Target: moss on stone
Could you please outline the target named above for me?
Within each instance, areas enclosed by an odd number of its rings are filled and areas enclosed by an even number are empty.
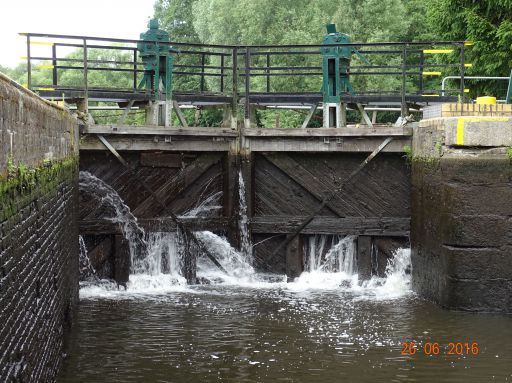
[[[78,168],[78,157],[74,156],[63,160],[53,161],[44,161],[37,167],[29,167],[23,164],[16,166],[11,163],[8,167],[8,174],[0,178],[0,223],[15,215],[18,210],[29,204],[40,195],[55,191],[60,183],[66,180],[71,180],[77,176]]]
[[[412,156],[412,158],[411,163],[421,165],[430,169],[436,169],[439,167],[440,163],[440,157],[422,156]]]
[[[404,153],[404,157],[409,165],[410,163],[411,165],[413,158],[413,152],[411,146],[407,145],[404,145],[403,149]]]
[[[512,162],[512,147],[508,147],[506,151],[507,156]]]

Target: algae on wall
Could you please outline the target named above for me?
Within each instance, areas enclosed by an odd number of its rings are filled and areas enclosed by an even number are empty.
[[[16,166],[10,159],[8,162],[7,174],[0,176],[0,223],[15,215],[18,209],[27,205],[39,195],[54,192],[62,181],[69,181],[77,178],[78,174],[78,156],[73,156],[65,159],[54,161],[43,161],[38,167],[29,167],[23,164]]]

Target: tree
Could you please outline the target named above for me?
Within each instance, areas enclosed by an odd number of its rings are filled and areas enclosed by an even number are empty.
[[[474,44],[467,52],[467,61],[474,65],[468,72],[471,74],[489,76],[509,76],[512,66],[512,0],[490,0],[486,1],[468,0],[428,0],[428,18],[435,32],[442,38],[446,40],[472,40]],[[500,86],[506,89],[506,84],[491,83],[487,82],[472,82],[471,88],[475,96],[488,94],[498,96]]]

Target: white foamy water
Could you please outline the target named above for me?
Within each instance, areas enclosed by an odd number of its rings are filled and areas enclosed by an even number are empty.
[[[112,212],[112,216],[105,218],[119,224],[124,237],[128,241],[130,254],[131,258],[132,272],[137,273],[143,272],[145,267],[142,263],[146,256],[147,247],[144,230],[138,225],[136,217],[131,213],[130,209],[124,202],[117,192],[109,185],[99,178],[86,171],[79,172],[79,186],[80,192],[88,194],[92,196],[99,201],[99,209],[104,208]]]
[[[400,249],[386,267],[385,278],[372,277],[369,281],[360,282],[357,273],[355,236],[328,236],[324,235],[308,236],[305,247],[305,271],[292,282],[287,283],[286,275],[273,275],[258,273],[253,266],[253,252],[248,229],[245,189],[241,173],[239,173],[239,221],[241,244],[241,251],[234,249],[225,238],[208,231],[196,232],[197,239],[205,244],[228,273],[223,273],[206,257],[200,255],[197,260],[197,276],[200,283],[221,286],[237,286],[241,288],[286,290],[300,292],[324,290],[350,292],[358,299],[394,299],[410,293],[410,249]],[[178,233],[151,233],[147,235],[138,225],[136,219],[116,192],[109,186],[89,173],[80,173],[80,187],[90,192],[96,192],[102,202],[114,209],[115,215],[109,219],[120,223],[125,237],[129,241],[132,258],[132,272],[126,286],[118,286],[115,282],[106,281],[82,283],[80,293],[81,298],[132,298],[166,294],[177,292],[198,292],[197,287],[186,285],[186,281],[181,272],[184,247],[182,239]],[[214,193],[201,201],[182,217],[197,217],[206,216],[220,207],[221,193]]]
[[[245,258],[248,263],[252,264],[253,258],[253,250],[250,238],[248,225],[247,210],[247,206],[245,192],[245,184],[242,176],[242,172],[239,170],[239,227],[241,243],[241,253]]]

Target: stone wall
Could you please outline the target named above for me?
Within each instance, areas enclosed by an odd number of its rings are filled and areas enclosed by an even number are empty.
[[[509,133],[512,129],[512,123],[501,117],[493,118],[475,116],[471,118],[462,117],[463,121],[453,118],[424,120],[414,134],[412,165],[412,212],[411,231],[413,287],[420,295],[451,309],[492,312],[512,312],[512,164],[507,151]]]
[[[62,359],[63,335],[71,320],[73,310],[78,300],[78,233],[77,220],[78,198],[78,152],[76,135],[78,128],[76,121],[67,111],[52,105],[4,77],[0,77],[0,313],[0,382],[50,382],[54,380]]]

